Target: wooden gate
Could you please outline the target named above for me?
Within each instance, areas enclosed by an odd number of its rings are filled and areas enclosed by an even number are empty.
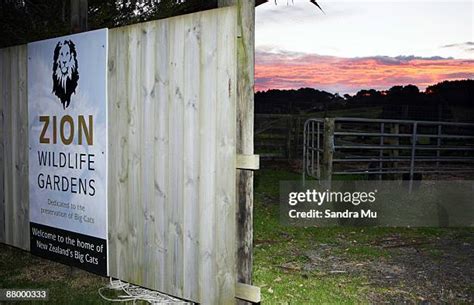
[[[233,6],[109,30],[108,73],[108,192],[109,264],[111,276],[202,304],[224,304],[235,303],[237,277],[237,227],[236,180],[239,181],[236,168],[251,168],[255,164],[238,166],[238,162],[245,163],[253,159],[238,155],[237,125],[239,108],[237,104],[238,80],[238,7]],[[29,251],[27,54],[26,45],[0,49],[0,127],[0,241]],[[251,189],[244,188],[251,199]]]

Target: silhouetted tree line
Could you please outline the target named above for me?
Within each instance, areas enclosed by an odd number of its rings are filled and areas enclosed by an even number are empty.
[[[70,34],[71,30],[71,1],[63,0],[0,0],[0,48]],[[217,0],[147,0],[136,1],[124,0],[88,0],[88,29],[91,30],[106,27],[110,28],[179,15],[213,8],[217,7]]]
[[[296,90],[270,90],[263,92],[257,92],[255,95],[255,112],[260,113],[295,113],[321,111],[325,105],[329,105],[335,102],[335,95],[327,92],[309,88],[301,88]],[[341,102],[343,99],[339,99]]]
[[[415,85],[395,86],[385,91],[380,91],[372,89],[366,90],[361,90],[354,95],[346,94],[342,96],[310,88],[303,88],[296,90],[270,90],[263,92],[256,92],[255,97],[255,112],[260,113],[282,113],[299,114],[332,110],[381,106],[383,110],[380,117],[394,119],[435,120],[448,120],[455,119],[452,109],[454,105],[472,113],[471,117],[474,119],[474,85],[474,80],[460,80],[456,81],[446,81],[427,87],[423,93]]]

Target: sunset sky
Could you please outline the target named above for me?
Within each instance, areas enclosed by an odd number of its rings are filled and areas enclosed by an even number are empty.
[[[474,78],[474,8],[472,0],[455,1],[423,0],[376,1],[332,0],[317,0],[325,11],[325,15],[307,0],[278,0],[276,6],[273,0],[256,8],[256,91],[271,89],[284,89],[310,87],[335,93],[354,93],[362,89],[387,89],[394,85],[415,84],[423,90],[426,86],[445,80]]]

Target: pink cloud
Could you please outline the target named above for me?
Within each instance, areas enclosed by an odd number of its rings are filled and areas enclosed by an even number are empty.
[[[387,89],[395,85],[402,85],[413,84],[423,89],[432,84],[445,80],[474,78],[474,60],[466,60],[436,57],[430,57],[400,56],[396,57],[378,56],[362,58],[346,58],[286,52],[276,53],[257,51],[256,55],[255,78],[255,90],[259,91],[271,89],[294,89],[304,87],[310,87],[331,92],[348,93],[354,93],[362,89]]]

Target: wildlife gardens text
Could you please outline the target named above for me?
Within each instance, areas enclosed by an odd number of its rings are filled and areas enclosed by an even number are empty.
[[[94,142],[93,131],[93,116],[89,115],[86,120],[85,116],[79,115],[76,120],[69,115],[65,115],[60,118],[53,116],[39,116],[39,120],[41,124],[41,132],[39,136],[39,143],[47,145],[61,143],[66,146],[77,144],[80,145],[93,146]],[[42,149],[37,151],[38,161],[40,168],[64,168],[78,171],[80,173],[84,170],[91,171],[95,171],[95,154],[87,153],[68,152],[62,151]],[[40,189],[45,189],[76,194],[82,194],[90,196],[94,196],[96,192],[94,179],[56,175],[51,175],[42,171],[38,173],[37,184]]]

